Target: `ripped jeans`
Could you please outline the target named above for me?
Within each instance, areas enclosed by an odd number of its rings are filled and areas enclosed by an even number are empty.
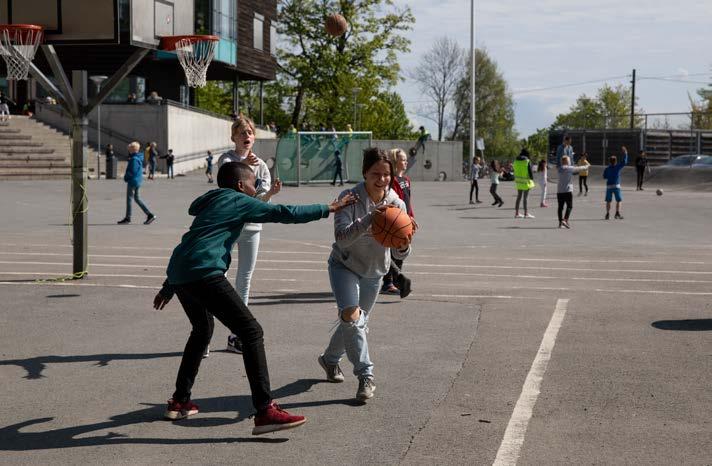
[[[339,262],[330,259],[328,269],[331,286],[337,303],[339,323],[331,337],[329,344],[324,353],[324,359],[327,364],[332,365],[338,364],[345,353],[354,367],[353,372],[358,378],[373,377],[373,365],[369,356],[367,336],[369,317],[379,293],[382,277],[372,278],[359,276]],[[342,311],[351,307],[359,307],[362,311],[357,322],[345,322],[341,316]]]

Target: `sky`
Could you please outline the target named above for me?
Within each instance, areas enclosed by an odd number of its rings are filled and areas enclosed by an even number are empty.
[[[696,90],[712,82],[712,0],[475,0],[476,42],[478,48],[484,48],[497,63],[513,95],[515,105],[516,129],[523,138],[538,129],[549,126],[557,114],[567,111],[581,93],[593,96],[604,83],[630,85],[632,69],[636,68],[638,105],[647,113],[684,112],[690,109],[688,94],[696,97]],[[406,35],[411,41],[411,52],[398,57],[403,70],[412,70],[438,37],[447,36],[469,50],[470,38],[470,0],[394,0],[397,9],[409,5],[417,23]],[[415,127],[422,124],[436,136],[436,124],[419,114],[426,104],[416,82],[407,79],[396,86]],[[597,82],[543,90],[551,87],[586,82]],[[669,121],[674,125],[681,123],[681,117],[671,117]]]

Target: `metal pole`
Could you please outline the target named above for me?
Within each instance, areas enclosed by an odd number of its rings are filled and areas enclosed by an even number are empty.
[[[297,187],[301,186],[300,185],[301,179],[301,135],[298,131],[296,135],[297,139],[297,168],[296,172],[297,176]]]
[[[470,71],[471,75],[470,84],[470,144],[469,158],[468,162],[473,163],[476,152],[476,97],[476,77],[475,73],[476,67],[475,63],[476,59],[475,32],[475,0],[471,0],[470,48],[471,62]]]
[[[98,117],[97,126],[98,152],[97,150],[97,180],[101,179],[100,178],[100,167],[101,145],[101,104],[99,104],[97,108]]]
[[[260,107],[260,126],[264,126],[264,97],[263,92],[264,82],[260,81],[259,85]]]
[[[88,142],[88,121],[87,114],[82,111],[80,115],[73,115],[72,126],[72,212],[71,210],[73,229],[73,270],[74,278],[82,278],[87,274],[88,256],[88,204],[86,191],[87,177],[87,155],[86,146]],[[74,70],[72,74],[73,92],[80,109],[87,104],[87,70]]]
[[[632,82],[631,80],[632,86],[631,101],[630,124],[630,129],[634,129],[635,120],[634,115],[635,117],[635,98],[636,76],[636,71],[634,68],[632,71]]]

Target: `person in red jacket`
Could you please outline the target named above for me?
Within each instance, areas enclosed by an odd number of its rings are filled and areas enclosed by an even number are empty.
[[[392,177],[391,188],[400,198],[406,204],[406,211],[413,220],[414,227],[417,228],[414,218],[411,199],[411,180],[406,174],[408,166],[408,157],[404,150],[397,148],[388,152],[394,167],[395,175]],[[401,272],[403,261],[392,257],[391,266],[389,271],[384,277],[381,292],[388,294],[399,294],[402,299],[410,294],[411,290],[411,280],[404,276]]]

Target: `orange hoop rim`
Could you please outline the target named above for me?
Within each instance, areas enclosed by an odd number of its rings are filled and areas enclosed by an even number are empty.
[[[43,31],[44,27],[40,25],[30,24],[0,24],[0,30],[11,30],[16,29],[14,30],[35,31]]]
[[[160,49],[167,51],[172,51],[176,49],[177,43],[183,40],[187,40],[191,43],[204,42],[215,42],[219,41],[219,37],[215,35],[177,35],[173,36],[165,36],[160,39]]]

